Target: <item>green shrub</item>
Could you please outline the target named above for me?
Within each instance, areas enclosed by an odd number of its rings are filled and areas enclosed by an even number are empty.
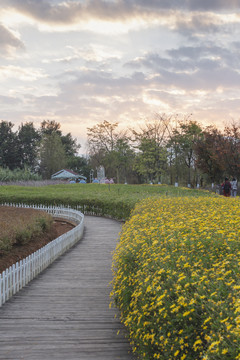
[[[25,181],[34,180],[41,180],[42,178],[40,175],[33,173],[27,168],[21,169],[17,169],[11,170],[8,168],[4,168],[0,167],[0,181],[3,182]]]
[[[18,245],[22,245],[27,243],[31,240],[33,232],[32,234],[32,232],[30,228],[26,228],[26,229],[21,230],[16,233],[15,238],[15,243]]]

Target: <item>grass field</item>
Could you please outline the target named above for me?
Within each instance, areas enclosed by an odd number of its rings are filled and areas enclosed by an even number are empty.
[[[103,216],[108,215],[118,219],[128,219],[131,211],[138,201],[152,196],[171,197],[185,196],[202,197],[216,196],[215,194],[204,191],[185,188],[177,188],[173,186],[159,185],[130,185],[80,184],[69,184],[65,185],[56,185],[40,187],[10,186],[0,186],[0,203],[8,202],[32,204],[53,205],[63,205],[77,208],[81,211]]]

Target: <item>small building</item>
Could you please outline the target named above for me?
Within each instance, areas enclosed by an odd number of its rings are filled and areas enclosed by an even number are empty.
[[[86,182],[87,178],[86,177],[76,173],[74,171],[67,169],[62,169],[51,176],[51,179],[54,180],[69,180],[73,179],[77,181],[78,180],[85,180]]]

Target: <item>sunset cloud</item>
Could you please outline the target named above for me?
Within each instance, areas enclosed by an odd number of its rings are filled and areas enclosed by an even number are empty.
[[[124,127],[163,112],[171,114],[178,113],[193,114],[194,119],[205,124],[210,122],[220,126],[225,122],[233,118],[238,119],[240,111],[240,61],[239,57],[240,43],[240,4],[238,0],[202,0],[172,0],[74,0],[30,0],[26,1],[12,0],[0,0],[0,89],[1,119],[11,121],[17,124],[27,121],[33,121],[37,126],[44,118],[59,121],[66,132],[72,132],[81,141],[86,142],[86,128],[104,120],[119,122],[119,126]]]

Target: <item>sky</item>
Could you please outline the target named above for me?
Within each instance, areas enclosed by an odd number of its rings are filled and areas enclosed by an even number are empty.
[[[205,126],[212,124],[220,127],[229,122],[239,120],[240,110],[240,0],[74,0],[0,0],[0,120],[11,121],[17,128],[22,123],[33,122],[37,129],[43,120],[54,120],[61,124],[61,129],[64,134],[69,132],[79,141],[84,151],[87,135],[87,129],[105,120],[119,123],[119,129],[138,126],[158,114],[187,116]]]

